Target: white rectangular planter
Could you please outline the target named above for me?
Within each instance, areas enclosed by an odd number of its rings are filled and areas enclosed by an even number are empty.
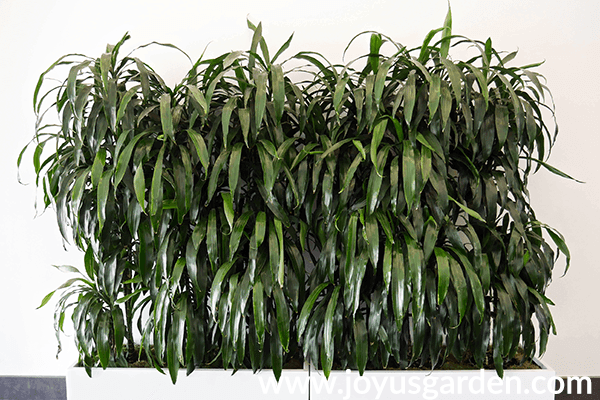
[[[250,400],[283,398],[308,400],[309,382],[308,370],[284,370],[278,385],[271,370],[263,370],[255,374],[250,370],[240,370],[232,375],[232,370],[212,369],[197,369],[187,377],[184,368],[179,371],[177,382],[174,386],[168,373],[164,376],[152,368],[109,368],[105,370],[98,368],[92,368],[92,379],[87,374],[83,367],[70,367],[67,372],[66,380],[68,400],[130,400],[134,399],[155,400],[190,399],[198,400],[209,399],[246,399]],[[297,386],[287,386],[294,382]]]
[[[332,371],[327,381],[322,372],[312,369],[310,373],[310,400],[343,400],[352,399],[385,400],[390,399],[417,400],[429,400],[438,399],[451,400],[488,399],[501,400],[516,399],[549,400],[554,399],[555,371],[538,360],[534,360],[542,369],[515,370],[511,369],[504,371],[504,380],[500,379],[494,370],[445,370],[423,371],[366,371],[361,378],[358,371]]]
[[[267,399],[284,398],[292,400],[309,398],[310,389],[310,400],[342,400],[353,399],[384,400],[391,399],[426,400],[491,399],[498,400],[519,399],[550,400],[554,398],[555,371],[539,360],[533,360],[542,368],[534,370],[505,370],[504,380],[500,380],[494,370],[376,371],[366,371],[361,378],[357,371],[332,371],[328,381],[319,370],[284,370],[278,384],[271,370],[264,370],[255,374],[250,370],[241,370],[232,375],[232,370],[212,369],[197,369],[188,377],[183,369],[179,371],[177,384],[173,385],[169,376],[160,374],[152,368],[111,368],[104,370],[95,367],[92,371],[92,378],[88,377],[84,368],[72,367],[67,372],[67,400],[129,400],[133,399],[156,400],[166,400],[182,398],[205,399]]]

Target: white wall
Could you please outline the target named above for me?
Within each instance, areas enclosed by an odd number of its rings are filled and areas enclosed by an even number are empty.
[[[59,56],[71,52],[99,55],[108,42],[115,43],[128,30],[132,37],[126,49],[154,40],[175,43],[196,59],[210,41],[208,57],[228,51],[248,48],[251,35],[246,26],[247,15],[256,23],[263,21],[264,35],[272,48],[278,48],[293,31],[296,35],[288,54],[303,50],[317,50],[333,61],[341,61],[342,50],[354,34],[366,30],[378,30],[411,47],[418,46],[428,31],[443,24],[447,5],[446,0],[370,0],[236,0],[206,1],[108,0],[89,2],[78,0],[0,0],[0,214],[0,375],[64,375],[66,367],[75,360],[74,346],[69,338],[64,339],[64,350],[57,362],[54,358],[56,347],[52,324],[52,307],[36,310],[43,296],[67,278],[52,268],[52,264],[82,265],[78,252],[64,252],[52,210],[34,220],[34,191],[29,152],[22,174],[29,187],[17,184],[16,156],[33,134],[34,121],[31,96],[39,74]],[[551,338],[545,358],[561,375],[600,375],[600,271],[597,260],[600,219],[600,184],[596,175],[600,165],[596,152],[600,144],[600,133],[597,127],[600,86],[598,67],[600,63],[600,2],[580,0],[507,0],[503,1],[453,0],[454,32],[478,39],[493,38],[495,47],[511,51],[521,49],[516,62],[524,64],[545,59],[546,63],[540,68],[554,94],[561,133],[550,162],[585,182],[584,186],[541,172],[531,181],[531,197],[539,219],[557,228],[566,236],[573,255],[571,271],[563,278],[560,267],[548,293],[557,305],[553,309],[559,336]],[[172,83],[178,81],[187,69],[184,58],[171,51],[157,49],[141,55]]]

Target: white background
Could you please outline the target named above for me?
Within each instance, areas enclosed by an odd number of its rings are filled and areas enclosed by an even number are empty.
[[[124,51],[153,40],[176,44],[196,60],[210,41],[207,56],[215,56],[229,50],[248,50],[251,34],[246,25],[247,15],[254,23],[263,22],[263,33],[273,53],[294,31],[295,36],[287,55],[304,50],[318,51],[334,62],[340,62],[343,48],[355,34],[367,30],[377,30],[410,47],[419,46],[428,31],[442,25],[447,9],[447,0],[368,0],[285,0],[155,1],[108,0],[96,1],[72,0],[0,0],[0,369],[0,375],[64,375],[66,368],[77,359],[71,338],[64,338],[62,356],[55,360],[56,346],[53,328],[53,302],[43,309],[36,310],[43,296],[69,277],[52,268],[52,264],[82,265],[82,255],[75,251],[64,252],[52,209],[35,219],[33,173],[30,167],[31,153],[26,153],[22,177],[28,186],[17,184],[16,160],[19,152],[32,136],[34,127],[32,95],[39,74],[61,55],[75,52],[97,57],[103,52],[107,43],[116,43],[127,30],[132,36]],[[550,163],[587,183],[578,184],[541,171],[532,178],[530,188],[532,203],[539,219],[565,234],[572,253],[572,267],[564,278],[560,261],[547,295],[557,304],[552,309],[558,329],[558,336],[551,337],[544,360],[556,369],[559,375],[600,375],[600,269],[598,265],[600,210],[599,158],[600,132],[598,128],[600,109],[600,2],[588,0],[452,0],[453,33],[484,40],[491,36],[496,49],[520,52],[513,66],[547,60],[537,71],[546,76],[555,99],[560,132]],[[172,50],[157,48],[139,54],[172,84],[180,80],[188,67],[186,59]],[[358,53],[368,52],[366,45]]]

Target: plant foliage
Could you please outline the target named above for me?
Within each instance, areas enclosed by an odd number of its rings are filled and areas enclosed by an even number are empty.
[[[37,120],[33,159],[37,185],[43,189],[45,207],[54,206],[61,234],[84,252],[85,274],[72,267],[60,267],[81,275],[65,283],[55,311],[57,337],[70,314],[81,359],[84,367],[124,365],[139,358],[134,347],[134,333],[141,338],[141,351],[160,372],[165,365],[175,383],[178,368],[218,365],[228,368],[272,368],[278,378],[285,363],[292,359],[307,360],[329,373],[333,366],[359,369],[422,365],[439,366],[449,354],[483,367],[490,347],[498,374],[521,345],[527,360],[536,354],[534,315],[539,323],[539,354],[544,353],[549,333],[556,331],[544,292],[550,282],[557,254],[544,238],[544,230],[569,263],[569,252],[560,233],[537,220],[528,200],[527,177],[540,167],[567,176],[545,163],[557,134],[553,106],[545,105],[549,92],[534,66],[508,67],[515,54],[495,51],[490,39],[484,42],[452,35],[450,11],[443,28],[431,31],[421,46],[411,50],[378,33],[371,33],[369,53],[346,65],[334,65],[315,52],[302,52],[278,64],[292,37],[271,57],[259,26],[249,25],[254,33],[250,50],[195,62],[181,83],[170,89],[149,65],[131,54],[122,58],[120,50],[128,35],[96,59],[72,54],[61,58],[41,75],[33,100]],[[468,46],[476,55],[465,61],[451,59],[450,49]],[[68,71],[55,87],[46,89],[47,77],[62,67]],[[283,69],[289,60],[305,64],[298,71]],[[296,83],[291,76],[306,77]]]

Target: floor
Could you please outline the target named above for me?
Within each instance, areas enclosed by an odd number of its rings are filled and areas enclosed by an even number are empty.
[[[0,376],[0,400],[66,400],[66,385],[64,377],[34,377],[12,376]],[[576,394],[577,390],[576,382],[572,383],[572,394],[568,395],[566,387],[563,393],[555,395],[555,400],[566,400],[570,399],[585,400],[600,400],[600,377],[591,378],[593,390],[591,394],[587,394],[587,384],[583,384],[582,392],[586,394]]]

